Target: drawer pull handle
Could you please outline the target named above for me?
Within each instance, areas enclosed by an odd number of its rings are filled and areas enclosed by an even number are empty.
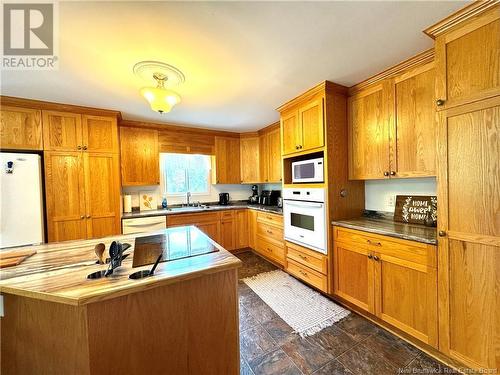
[[[380,259],[378,256],[374,256],[373,259],[378,262]]]
[[[299,270],[299,273],[305,277],[309,277],[308,276],[307,272],[305,272],[301,270]]]
[[[271,252],[273,251],[269,248],[267,248],[268,253],[269,252]]]
[[[299,254],[299,257],[302,259],[307,261],[308,260],[307,256],[305,256],[301,254]]]
[[[270,234],[274,233],[270,230],[267,230],[265,231],[269,234]]]
[[[377,246],[381,246],[383,245],[379,242],[374,242],[368,239],[367,242],[368,243],[371,245]]]

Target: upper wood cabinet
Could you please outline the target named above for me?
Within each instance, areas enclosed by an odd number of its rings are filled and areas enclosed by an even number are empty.
[[[390,135],[393,146],[395,141],[394,154],[390,154],[390,172],[396,172],[395,177],[414,177],[435,176],[436,172],[435,166],[436,148],[436,115],[434,101],[434,86],[435,72],[433,63],[429,63],[394,78],[395,104],[395,134]]]
[[[390,132],[389,121],[389,98],[391,91],[389,82],[383,82],[363,90],[350,97],[348,101],[349,145],[349,177],[352,179],[378,179],[389,175],[390,166],[389,157]]]
[[[436,82],[436,109],[443,109],[494,96],[500,94],[500,5],[497,4],[483,14],[473,17],[450,28],[441,34],[435,32],[441,29],[428,30],[428,34],[436,38],[435,45],[437,77]],[[484,2],[486,7],[488,2]]]
[[[122,186],[145,185],[157,185],[160,183],[159,170],[158,131],[153,129],[138,128],[130,127],[120,127],[120,144],[121,166]]]
[[[42,111],[43,119],[43,128],[44,150],[51,151],[75,151],[83,149],[82,121],[81,114],[77,113],[54,111],[46,111]]]
[[[317,95],[306,99],[293,106],[282,111],[280,120],[281,124],[282,148],[282,154],[285,155],[311,150],[323,147],[325,143],[324,138],[324,122],[323,99],[323,95]]]
[[[240,139],[233,137],[221,137],[217,136],[215,139],[215,151],[213,171],[213,183],[220,184],[237,184],[241,183],[240,170]]]
[[[116,118],[112,117],[84,115],[82,116],[83,148],[85,150],[95,152],[100,152],[117,153],[119,145],[118,142],[118,131]]]
[[[270,160],[269,145],[269,139],[266,133],[260,135],[259,140],[259,160],[260,182],[269,182],[269,164]]]
[[[41,111],[34,109],[9,106],[2,105],[0,111],[0,149],[40,150],[43,148],[42,135]]]
[[[434,79],[435,75],[434,64],[431,62],[414,68],[393,77],[359,90],[349,98],[348,104],[349,140],[349,178],[354,179],[375,179],[435,176],[436,139],[435,130]]]
[[[267,129],[267,127],[260,136],[260,182],[271,183],[281,182],[282,178],[281,173],[281,153],[280,130],[278,126]]]
[[[240,138],[240,163],[241,183],[255,183],[260,182],[260,172],[259,174],[260,166],[259,168],[260,162],[259,158],[260,154],[259,137],[257,133],[253,135],[242,135]]]

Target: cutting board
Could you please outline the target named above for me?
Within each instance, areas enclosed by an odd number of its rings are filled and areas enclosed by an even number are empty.
[[[28,258],[37,252],[33,250],[13,250],[11,251],[6,251],[0,252],[0,268],[4,268],[18,265]]]

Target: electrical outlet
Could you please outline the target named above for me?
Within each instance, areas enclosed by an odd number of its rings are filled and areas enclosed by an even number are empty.
[[[395,207],[395,195],[389,194],[391,195],[387,195],[386,200],[386,205],[389,207]]]

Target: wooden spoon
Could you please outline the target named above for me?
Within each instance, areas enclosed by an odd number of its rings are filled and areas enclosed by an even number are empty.
[[[103,243],[99,243],[95,245],[94,250],[95,253],[99,261],[99,264],[104,264],[105,262],[105,260],[103,256],[105,251],[105,246]]]

